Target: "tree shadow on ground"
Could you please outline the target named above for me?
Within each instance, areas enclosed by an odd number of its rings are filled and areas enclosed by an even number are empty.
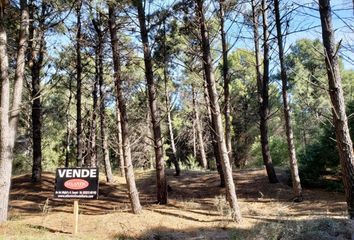
[[[215,218],[218,213],[210,210],[216,210],[219,201],[225,194],[225,189],[219,187],[219,177],[217,172],[203,171],[183,171],[181,176],[175,178],[173,170],[167,170],[166,172],[170,188],[168,205],[164,206],[155,205],[156,197],[155,171],[141,172],[137,174],[137,184],[140,195],[140,199],[144,209],[153,209],[167,215],[175,214],[171,210],[176,209],[185,212],[197,214]],[[312,215],[325,216],[330,216],[332,212],[337,213],[345,210],[344,196],[340,193],[331,193],[320,190],[304,190],[304,202],[300,203],[291,202],[292,190],[286,183],[287,179],[285,175],[279,174],[280,183],[274,184],[268,183],[265,170],[261,169],[255,170],[238,170],[234,172],[238,198],[244,203],[261,203],[268,204],[285,203],[296,212],[289,213],[289,216],[308,216]],[[18,214],[29,215],[45,213],[48,209],[52,212],[64,212],[71,213],[73,200],[53,199],[54,183],[54,174],[44,172],[41,183],[35,184],[31,183],[29,174],[13,178],[11,191],[10,202],[11,211]],[[80,200],[80,213],[86,215],[99,215],[108,214],[117,211],[129,211],[130,206],[125,183],[110,184],[100,181],[99,200]]]
[[[72,212],[71,206],[73,205],[73,200],[69,199],[54,199],[54,185],[55,179],[53,173],[44,173],[42,176],[42,181],[39,183],[32,183],[30,174],[24,175],[13,178],[10,193],[10,209],[24,215],[29,215],[37,213],[39,214],[44,213],[49,209],[53,212]],[[125,185],[121,184],[108,184],[104,182],[100,182],[99,197],[97,200],[86,200],[84,199],[80,200],[80,213],[91,215],[100,215],[109,213],[113,211],[126,209],[129,204],[129,199],[126,193]]]
[[[111,239],[120,240],[126,239],[135,240],[173,240],[200,239],[217,240],[232,239],[236,240],[240,239],[244,240],[263,239],[272,239],[285,240],[289,239],[298,240],[319,240],[352,239],[353,229],[350,220],[345,219],[319,218],[320,219],[304,220],[297,221],[293,220],[283,220],[279,221],[275,220],[262,220],[250,228],[240,228],[236,227],[226,228],[192,228],[186,229],[160,228],[150,229],[149,231],[141,233],[139,236],[134,236],[117,234]]]
[[[234,176],[242,212],[246,223],[237,225],[230,220],[225,209],[229,211],[228,205],[225,199],[225,189],[219,187],[219,177],[217,172],[201,171],[184,171],[181,176],[175,177],[172,170],[167,171],[168,182],[170,186],[169,201],[167,205],[152,204],[156,201],[155,172],[151,171],[136,173],[137,184],[144,211],[143,216],[138,216],[127,214],[130,210],[126,187],[122,178],[115,184],[100,183],[100,195],[98,200],[80,200],[80,216],[86,216],[93,221],[88,215],[94,215],[102,221],[110,221],[113,225],[114,239],[154,239],[320,239],[350,239],[351,230],[347,221],[341,218],[345,215],[346,207],[343,194],[315,189],[304,189],[304,202],[296,203],[291,202],[292,190],[287,184],[285,176],[280,175],[280,183],[274,184],[268,183],[264,168],[255,170],[238,170],[234,172]],[[36,219],[51,219],[53,213],[72,213],[72,200],[53,199],[54,183],[54,174],[44,173],[41,184],[34,184],[30,182],[30,175],[24,175],[13,178],[11,193],[10,212],[14,220],[37,215],[44,216]],[[30,226],[32,230],[37,228],[50,234],[54,232],[64,233],[50,228],[56,225],[55,221],[51,225],[46,223],[38,222],[38,226]],[[122,216],[131,217],[132,225],[120,229],[118,224],[123,224],[118,221],[114,224],[114,219]],[[146,217],[151,219],[144,222],[149,226],[149,230],[141,232],[138,224],[145,223],[139,219]],[[66,224],[66,219],[71,219],[70,214],[54,215],[63,217],[62,226]],[[133,226],[135,232],[123,231],[127,235],[121,235],[123,229],[132,229]],[[156,219],[162,223],[152,223]],[[100,234],[107,235],[105,230]],[[84,231],[89,234],[89,228]],[[108,235],[111,239],[113,234]]]
[[[264,202],[262,203],[282,202],[293,203],[293,195],[291,186],[288,186],[288,177],[285,171],[278,171],[279,183],[273,184],[269,183],[265,170],[261,169],[250,170],[237,170],[233,172],[236,188],[237,197],[245,202]],[[221,195],[225,195],[225,188],[219,187],[219,176],[217,172],[213,171],[183,171],[181,176],[175,177],[173,170],[167,170],[167,180],[170,187],[169,198],[170,202],[179,201],[191,201],[198,202],[202,204],[208,204],[213,199]],[[333,202],[332,209],[336,208],[336,210],[343,208],[343,203],[344,199],[342,193],[336,193],[318,189],[304,189],[303,193],[304,197],[304,203],[293,204],[295,209],[297,205],[300,209],[308,207],[308,201],[322,201]],[[156,190],[155,171],[149,171],[141,175],[137,180],[137,186],[144,203],[153,203],[156,199]],[[314,193],[321,192],[320,196]]]
[[[37,225],[27,224],[26,226],[31,229],[35,229],[40,231],[44,231],[52,233],[53,233],[70,234],[71,236],[72,232],[60,230],[42,226],[41,225]]]

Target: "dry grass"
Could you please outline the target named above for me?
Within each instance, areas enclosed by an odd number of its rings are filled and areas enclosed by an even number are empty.
[[[53,187],[54,179],[52,174],[46,173],[41,184],[33,185],[29,182],[30,175],[23,175],[14,178],[11,192],[11,200],[10,221],[0,226],[0,239],[134,239],[312,239],[351,239],[352,227],[350,221],[346,219],[345,204],[343,194],[313,189],[304,191],[305,200],[301,203],[291,203],[291,188],[283,183],[275,184],[268,184],[264,170],[242,170],[235,173],[237,192],[244,220],[241,224],[236,224],[230,220],[230,211],[224,197],[224,190],[219,188],[218,174],[212,172],[184,171],[180,177],[174,177],[172,172],[168,172],[170,185],[173,191],[169,193],[169,204],[165,206],[154,204],[155,198],[154,172],[139,172],[136,177],[144,210],[141,215],[131,214],[129,210],[129,201],[126,195],[124,179],[116,176],[116,184],[100,183],[100,200],[88,201],[80,201],[80,220],[79,234],[75,236],[71,235],[72,227],[72,200],[53,200]]]

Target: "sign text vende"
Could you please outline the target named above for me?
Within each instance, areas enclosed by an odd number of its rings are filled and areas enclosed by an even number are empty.
[[[59,168],[58,170],[57,168],[59,177],[64,178],[62,177],[70,178],[74,177],[79,178],[85,178],[89,177],[92,178],[96,178],[97,176],[97,172],[98,172],[97,168],[92,168],[88,169],[84,168],[72,168],[74,169],[66,168]]]
[[[55,198],[66,198],[81,199],[79,198],[88,199],[96,199],[98,196],[98,177],[99,173],[98,168],[58,168],[56,171],[55,190],[54,194]]]

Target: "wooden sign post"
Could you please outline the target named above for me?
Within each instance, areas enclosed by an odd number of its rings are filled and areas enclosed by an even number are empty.
[[[54,198],[65,199],[73,199],[74,201],[73,211],[74,219],[73,234],[78,234],[79,206],[79,199],[97,199],[99,186],[98,182],[99,176],[99,172],[98,168],[58,168],[56,171],[55,189],[54,194]]]
[[[74,207],[73,211],[74,217],[74,226],[73,233],[75,236],[78,232],[78,228],[79,212],[79,202],[78,200],[74,200]]]

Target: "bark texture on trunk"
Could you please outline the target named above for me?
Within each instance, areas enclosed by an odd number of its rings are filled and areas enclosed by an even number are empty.
[[[255,0],[252,0],[253,17],[254,29],[254,37],[256,53],[256,62],[258,95],[260,104],[259,112],[260,118],[260,125],[261,145],[263,161],[266,168],[268,178],[270,183],[277,183],[278,181],[272,162],[269,146],[268,125],[268,120],[270,112],[269,109],[269,41],[268,23],[267,16],[267,5],[266,0],[262,0],[262,8],[263,30],[263,75],[261,74],[260,65],[260,52],[259,47],[258,24],[258,14],[256,9]]]
[[[228,49],[227,44],[226,33],[224,29],[225,16],[224,9],[224,0],[219,0],[220,10],[219,8],[220,16],[220,32],[222,44],[222,56],[223,62],[222,73],[224,84],[224,112],[223,110],[225,121],[225,137],[226,145],[228,150],[230,162],[233,158],[232,146],[231,125],[231,120],[230,122],[231,117],[230,102],[230,91],[229,87],[230,83],[229,73],[228,56]]]
[[[89,165],[92,167],[98,166],[97,161],[97,119],[98,99],[98,84],[99,80],[98,55],[99,55],[96,48],[95,69],[95,78],[93,86],[92,95],[93,102],[90,129],[89,142],[88,146],[88,151]]]
[[[81,42],[82,38],[81,33],[81,12],[82,0],[78,1],[76,9],[77,19],[76,48],[76,79],[77,83],[76,96],[76,109],[77,117],[76,121],[77,127],[76,125],[77,130],[76,135],[77,133],[76,140],[76,158],[77,166],[80,167],[83,165],[83,159],[82,157],[83,153],[82,132],[81,99],[81,90],[82,86],[81,82],[82,78],[82,71],[81,48]]]
[[[222,169],[221,162],[222,157],[218,147],[217,139],[218,137],[216,133],[216,128],[214,124],[212,112],[210,103],[208,90],[206,80],[205,78],[205,89],[204,95],[206,102],[208,115],[209,117],[209,125],[211,133],[212,139],[212,145],[216,163],[217,170],[219,174],[220,178],[220,187],[225,187],[225,180],[224,173]]]
[[[331,97],[333,120],[335,130],[337,146],[339,154],[343,181],[345,192],[348,211],[350,219],[354,219],[354,161],[353,144],[349,134],[348,119],[345,110],[345,105],[340,72],[333,28],[332,23],[330,0],[319,0],[319,9],[321,20],[323,45],[325,50],[325,59],[327,70],[330,99]]]
[[[195,122],[198,139],[198,145],[200,153],[201,160],[202,166],[205,169],[207,169],[207,159],[204,144],[203,135],[203,131],[202,126],[199,115],[199,107],[196,101],[196,95],[193,84],[192,86],[193,102],[193,107]]]
[[[33,147],[32,145],[33,153],[32,178],[31,177],[32,182],[41,182],[42,166],[42,146],[41,142],[42,138],[41,136],[42,124],[41,92],[40,81],[40,73],[42,68],[44,55],[44,46],[45,42],[44,35],[44,17],[46,9],[46,6],[43,2],[42,7],[41,19],[39,21],[38,28],[36,28],[34,20],[31,23],[29,29],[29,38],[31,39],[30,50],[30,59],[29,63],[31,71],[32,85],[32,135]],[[33,1],[32,2],[30,8],[30,19],[35,19],[34,18],[34,11],[35,7]]]
[[[116,120],[117,136],[117,141],[118,139],[117,145],[118,155],[119,162],[118,162],[120,170],[120,173],[122,177],[125,177],[125,167],[123,153],[122,133],[121,118],[121,114],[119,108],[119,101],[117,97],[116,98],[116,114],[117,122]]]
[[[201,44],[203,55],[203,64],[207,85],[210,101],[210,105],[212,114],[212,118],[214,123],[216,133],[218,148],[221,154],[221,163],[225,178],[226,196],[232,210],[232,216],[235,222],[241,222],[241,214],[237,199],[235,185],[233,179],[231,166],[229,161],[229,157],[224,138],[224,131],[222,123],[222,120],[219,103],[218,102],[218,95],[215,82],[212,63],[211,57],[210,46],[209,38],[205,22],[204,14],[203,9],[203,0],[197,0],[197,10],[196,8],[198,19],[199,17],[200,31],[202,40]]]
[[[173,130],[173,126],[171,114],[170,105],[169,94],[167,84],[167,71],[168,70],[164,69],[164,75],[165,91],[165,99],[167,115],[167,123],[169,131],[170,140],[172,152],[172,161],[175,167],[175,176],[180,176],[180,168],[175,143]],[[164,68],[166,67],[166,63],[165,66]]]
[[[167,94],[166,99],[167,113],[167,121],[169,132],[171,145],[172,151],[172,157],[173,157],[172,161],[175,167],[175,176],[180,176],[180,168],[177,153],[174,137],[172,120],[171,113],[169,105],[168,95]]]
[[[126,168],[126,173],[125,175],[128,188],[129,196],[131,203],[132,207],[132,211],[136,214],[141,213],[142,209],[139,198],[139,193],[136,187],[135,179],[131,157],[131,153],[129,136],[129,132],[128,119],[125,100],[123,94],[121,74],[121,67],[117,33],[116,21],[114,7],[109,5],[109,26],[111,38],[111,43],[113,56],[114,72],[116,92],[117,97],[119,106],[118,106],[121,117],[122,137],[123,152],[123,156]]]
[[[151,115],[150,117],[151,112],[149,110],[148,112],[149,106],[149,102],[148,91],[146,88],[146,103],[145,101],[147,111],[146,112],[146,126],[144,136],[144,142],[146,147],[145,150],[146,154],[146,158],[149,164],[149,167],[152,171],[155,167],[154,160],[154,151],[153,130],[151,120]]]
[[[104,164],[105,173],[106,177],[106,181],[109,183],[113,183],[114,182],[111,165],[110,161],[109,150],[108,142],[108,138],[106,134],[105,123],[105,117],[102,115],[101,116],[101,131],[102,145],[102,149]],[[105,114],[104,111],[102,114]]]
[[[163,44],[164,58],[163,74],[164,74],[165,99],[167,116],[167,123],[169,131],[171,147],[172,151],[172,161],[175,167],[175,176],[180,176],[180,167],[178,159],[177,152],[175,144],[173,129],[173,125],[172,121],[171,112],[170,100],[168,88],[168,67],[166,47],[166,34],[165,19],[163,24],[164,30],[164,40]]]
[[[290,165],[292,181],[294,196],[296,201],[302,201],[302,189],[298,169],[297,159],[296,154],[295,145],[293,137],[293,131],[291,121],[291,115],[290,108],[288,100],[288,95],[287,90],[288,80],[284,62],[285,57],[284,52],[282,33],[281,24],[280,12],[279,7],[279,0],[274,0],[275,13],[277,34],[278,45],[281,74],[282,86],[283,110],[284,112],[285,126],[287,138]]]
[[[108,137],[106,133],[105,113],[105,108],[104,103],[105,99],[104,98],[104,93],[102,90],[102,86],[100,83],[100,106],[101,104],[100,111],[100,124],[101,144],[104,167],[106,177],[106,181],[109,183],[113,183],[113,177],[109,154]]]
[[[71,147],[70,148],[71,142],[71,133],[70,114],[70,110],[72,98],[72,78],[69,78],[69,97],[68,102],[66,108],[66,132],[65,151],[65,167],[68,168],[69,166],[70,159],[70,155]]]
[[[95,20],[93,21],[95,29],[97,33],[97,37],[98,43],[97,47],[98,61],[97,60],[98,66],[98,81],[99,85],[100,105],[100,124],[101,144],[102,152],[105,172],[106,176],[107,183],[113,183],[113,176],[111,166],[109,153],[108,138],[106,132],[106,122],[105,117],[106,119],[105,104],[105,95],[104,84],[103,73],[104,75],[103,68],[103,40],[104,36],[101,27],[101,22],[100,18],[97,22]]]
[[[157,191],[157,202],[160,204],[167,204],[167,200],[168,196],[167,191],[167,183],[165,173],[165,163],[163,155],[163,144],[160,123],[160,113],[157,104],[157,95],[153,72],[151,53],[149,44],[147,26],[146,28],[145,12],[143,4],[141,0],[134,0],[133,2],[136,7],[138,11],[138,16],[140,28],[140,33],[142,41],[144,54],[145,74],[147,83],[148,91],[149,104],[151,115],[151,120],[153,129],[153,133],[155,156],[156,169]]]
[[[10,97],[10,83],[8,74],[9,62],[8,64],[7,45],[7,35],[4,20],[1,15],[0,20],[0,46],[1,88],[1,108],[3,109],[0,113],[1,118],[0,147],[0,186],[0,223],[1,223],[7,220],[8,204],[11,179],[12,163],[12,153],[13,149],[10,149],[9,141],[11,136],[9,129],[9,119]]]
[[[65,161],[64,165],[66,169],[67,168],[69,167],[70,157],[70,141],[71,137],[70,130],[70,124],[68,118],[67,119],[66,133],[65,148]]]
[[[7,220],[12,169],[13,157],[13,151],[17,129],[18,119],[22,97],[23,83],[25,60],[25,54],[27,47],[27,41],[29,21],[29,17],[26,0],[20,0],[21,16],[21,21],[19,31],[19,43],[17,52],[15,78],[13,88],[13,93],[12,97],[10,93],[9,64],[7,49],[7,33],[4,19],[6,13],[0,12],[0,70],[1,92],[1,101],[0,106],[2,110],[0,113],[0,224]],[[7,6],[3,6],[4,9]]]
[[[197,149],[196,134],[196,129],[195,125],[196,125],[195,119],[193,119],[192,122],[193,139],[193,155],[194,159],[197,159]],[[201,161],[201,166],[203,166],[203,164]]]

